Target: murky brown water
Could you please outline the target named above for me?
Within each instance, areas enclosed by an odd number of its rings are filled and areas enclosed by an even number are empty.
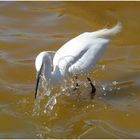
[[[139,35],[140,31],[140,2],[0,2],[0,66],[1,64],[0,74],[0,138],[140,138],[140,70],[140,39]],[[83,91],[78,99],[76,93],[69,96],[63,95],[58,98],[57,103],[50,115],[45,114],[41,114],[38,116],[33,116],[34,99],[35,77],[34,59],[38,53],[44,50],[56,50],[68,40],[85,31],[93,31],[108,26],[114,25],[119,19],[122,23],[123,27],[123,31],[114,38],[96,67],[91,77],[96,83],[97,91],[95,99],[91,101],[89,92],[84,88],[80,91]]]

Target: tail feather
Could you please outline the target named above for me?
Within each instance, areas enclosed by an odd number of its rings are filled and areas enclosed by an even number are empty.
[[[115,35],[119,32],[121,31],[122,27],[121,23],[119,22],[118,21],[117,25],[110,29],[104,29],[97,31],[93,32],[93,37],[100,38],[110,38]]]

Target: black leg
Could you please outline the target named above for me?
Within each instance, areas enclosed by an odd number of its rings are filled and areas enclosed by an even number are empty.
[[[87,79],[88,80],[90,84],[92,89],[91,94],[91,98],[93,99],[95,95],[96,89],[91,80],[88,76]]]

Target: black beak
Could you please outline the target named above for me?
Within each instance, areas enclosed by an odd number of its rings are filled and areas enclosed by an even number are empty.
[[[35,95],[35,100],[36,98],[38,89],[40,78],[42,70],[42,65],[41,68],[39,72],[37,72],[36,82]]]

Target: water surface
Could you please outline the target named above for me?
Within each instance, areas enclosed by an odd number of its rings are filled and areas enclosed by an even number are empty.
[[[140,89],[140,41],[139,36],[140,30],[139,26],[140,20],[140,2],[0,2],[0,66],[1,64],[0,74],[0,138],[140,138],[140,93],[139,95]],[[80,90],[81,93],[77,100],[77,94],[72,94],[69,96],[64,94],[58,97],[57,102],[50,115],[43,113],[39,115],[33,115],[35,79],[35,75],[34,60],[38,53],[44,50],[54,51],[61,47],[67,41],[83,32],[92,31],[105,27],[110,27],[116,24],[117,21],[121,21],[124,29],[113,39],[91,75],[91,79],[96,83],[97,92],[94,100],[90,100],[89,87],[88,89],[82,86]],[[52,94],[56,94],[54,90]]]

